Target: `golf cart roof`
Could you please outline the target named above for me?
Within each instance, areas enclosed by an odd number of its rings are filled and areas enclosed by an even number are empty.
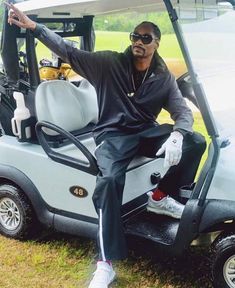
[[[159,11],[165,9],[163,0],[123,0],[114,1],[106,0],[54,0],[52,4],[51,1],[45,0],[37,1],[31,0],[18,3],[16,5],[19,9],[23,11],[27,14],[32,14],[36,15],[40,18],[53,18],[64,17],[62,18],[80,17],[86,15],[99,15],[115,13],[131,12],[136,11],[136,12]],[[171,1],[176,3],[176,0]]]

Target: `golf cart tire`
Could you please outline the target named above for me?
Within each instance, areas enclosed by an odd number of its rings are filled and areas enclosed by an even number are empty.
[[[16,187],[12,185],[8,184],[2,184],[0,187],[0,233],[5,236],[11,238],[24,240],[22,239],[28,239],[32,237],[37,229],[38,225],[36,222],[36,217],[34,212],[29,201],[25,195],[24,195],[23,191]]]
[[[227,234],[223,234],[221,235],[213,242],[212,247],[211,261],[212,267],[212,279],[213,287],[216,288],[234,288],[235,286],[235,282],[232,282],[231,278],[235,278],[235,265],[234,267],[235,259],[235,233],[231,233]],[[233,273],[230,274],[231,277],[225,275],[225,273],[228,269],[230,263],[233,264],[229,271]]]

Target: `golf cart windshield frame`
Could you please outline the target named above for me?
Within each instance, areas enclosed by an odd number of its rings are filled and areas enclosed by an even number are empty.
[[[178,19],[177,13],[172,4],[170,0],[163,0],[165,4],[167,10],[175,32],[184,59],[191,79],[193,89],[196,97],[197,103],[201,113],[206,128],[209,136],[211,137],[210,154],[205,164],[203,169],[203,173],[201,173],[193,191],[192,198],[197,199],[200,194],[199,202],[199,206],[203,206],[205,202],[209,187],[212,181],[214,175],[220,152],[220,148],[224,146],[224,143],[219,140],[219,134],[215,122],[214,118],[209,105],[203,88],[201,84],[199,83],[188,48],[183,35]],[[234,0],[228,1],[234,8],[235,6],[235,1]]]

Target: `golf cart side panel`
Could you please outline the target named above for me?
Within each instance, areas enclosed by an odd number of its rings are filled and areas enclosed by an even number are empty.
[[[93,205],[92,197],[96,181],[96,176],[81,171],[53,161],[47,157],[41,146],[24,143],[19,143],[15,137],[7,136],[0,137],[0,158],[3,165],[15,166],[19,170],[23,172],[34,184],[40,192],[42,199],[51,207],[57,210],[61,210],[81,215],[86,215],[87,217],[98,218]],[[140,158],[138,163],[137,158],[130,164],[126,179],[126,186],[124,192],[124,204],[130,201],[148,191],[154,187],[150,180],[151,174],[160,171],[163,175],[165,170],[157,168],[162,166],[162,159],[149,160],[145,163]],[[71,145],[67,145],[58,149],[57,151],[73,157],[77,157],[83,161],[87,161],[82,153],[76,148]],[[84,188],[87,192],[87,197],[78,197],[70,192],[72,186],[78,186]],[[93,154],[95,148],[94,141],[90,136],[84,144]]]
[[[145,158],[136,157],[130,164],[127,171],[123,197],[123,204],[124,204],[130,201],[144,193],[151,190],[156,187],[156,183],[152,183],[151,179],[151,175],[155,173],[163,177],[167,170],[163,166],[163,159],[160,158],[152,160]],[[147,162],[144,164],[142,163]]]
[[[8,181],[10,181],[10,183],[14,183],[22,189],[25,193],[29,199],[33,207],[39,221],[48,227],[52,227],[53,223],[53,218],[54,214],[49,211],[45,202],[42,198],[40,194],[37,189],[33,183],[23,172],[12,166],[9,166],[1,163],[0,166],[0,184],[2,184]]]
[[[211,231],[220,230],[226,230],[226,229],[230,230],[235,228],[234,222],[235,218],[235,201],[217,200],[207,200],[203,214],[201,219],[199,228],[199,232]]]
[[[229,145],[221,149],[220,150],[220,154],[219,159],[213,180],[208,192],[207,197],[207,199],[218,199],[231,201],[235,201],[235,195],[234,191],[235,183],[235,177],[234,173],[235,163],[235,139],[234,137],[229,139],[230,143]]]
[[[95,185],[96,177],[90,174],[82,172],[64,165],[55,162],[48,158],[45,153],[39,145],[32,145],[19,143],[15,137],[3,136],[0,140],[0,153],[1,163],[7,165],[14,166],[25,174],[34,184],[40,192],[42,199],[51,207],[60,210],[70,211],[72,213],[82,214],[91,217],[96,217],[96,213],[91,199]],[[70,191],[71,186],[79,186],[87,190],[88,196],[84,198],[75,197]],[[79,150],[76,151],[79,155]],[[68,154],[71,151],[67,151]]]
[[[68,233],[73,235],[77,235],[90,238],[96,239],[97,237],[98,223],[98,219],[93,220],[95,219],[84,218],[79,215],[79,219],[75,215],[74,219],[73,216],[70,212],[66,215],[62,215],[62,213],[60,214],[55,214],[54,219],[54,229],[57,230],[61,232]]]
[[[97,234],[97,225],[92,219],[80,217],[81,219],[69,213],[62,215],[55,214],[49,210],[53,210],[45,202],[41,197],[37,189],[29,178],[22,172],[14,167],[5,165],[0,165],[0,184],[4,183],[9,180],[11,184],[12,183],[17,184],[25,193],[29,199],[37,216],[37,218],[44,226],[49,228],[53,228],[58,231],[68,233],[74,235],[79,235],[95,239]],[[55,212],[62,213],[61,211],[53,211]]]

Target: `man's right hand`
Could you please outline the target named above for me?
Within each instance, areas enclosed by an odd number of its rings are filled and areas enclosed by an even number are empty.
[[[36,26],[36,22],[33,21],[11,3],[10,4],[6,2],[5,1],[5,5],[9,8],[8,18],[8,22],[10,25],[14,24],[18,26],[19,27],[32,30],[32,31],[35,30]]]

